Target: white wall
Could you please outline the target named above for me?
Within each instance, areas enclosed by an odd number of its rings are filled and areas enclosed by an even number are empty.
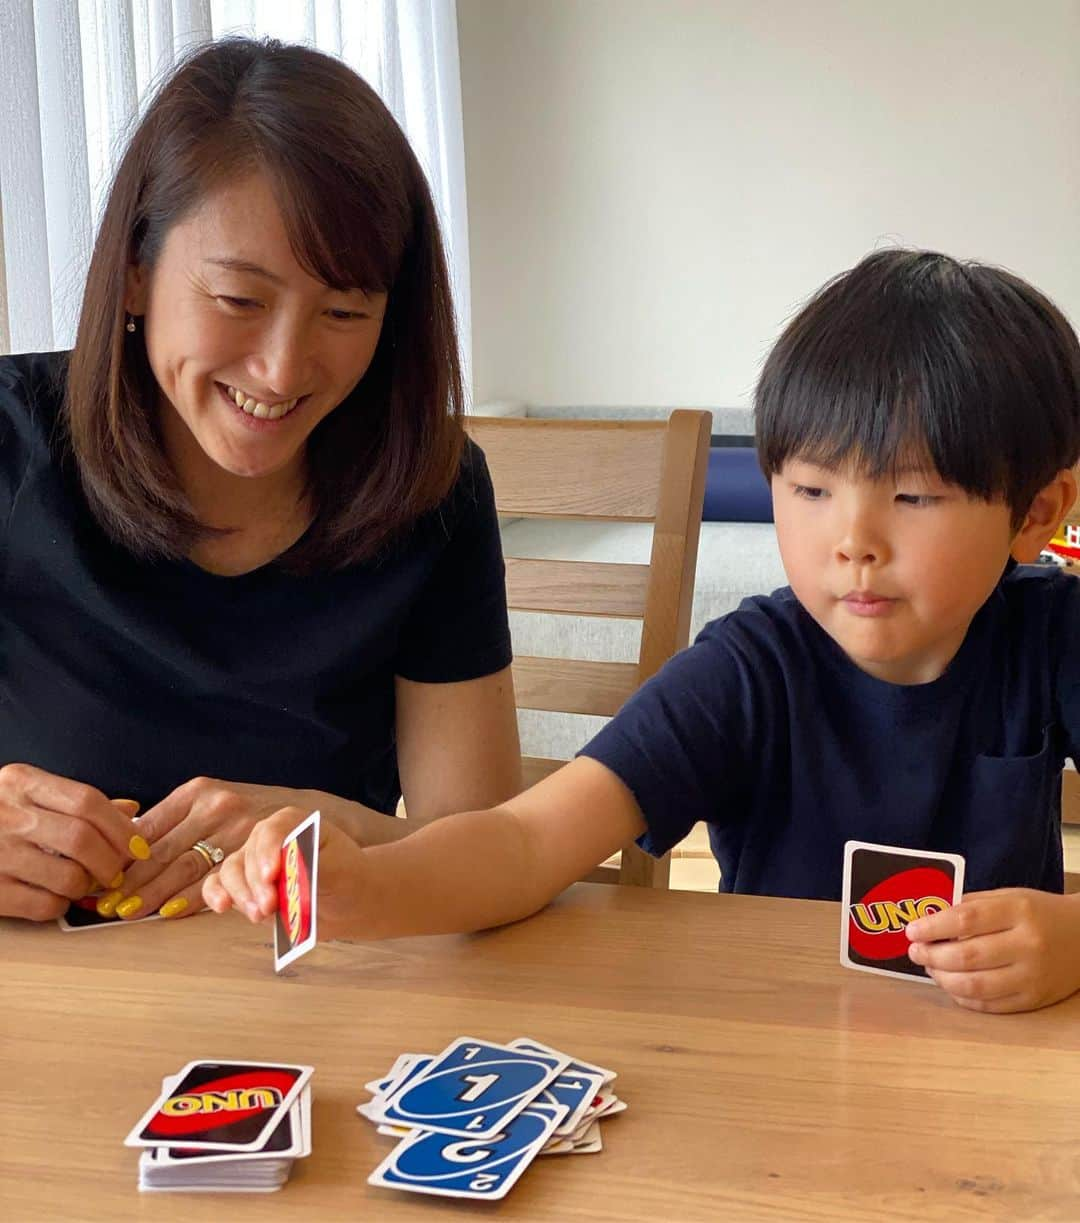
[[[818,285],[880,243],[897,241],[1003,264],[1036,283],[1080,323],[1080,0],[548,0],[458,0],[473,295],[474,389],[476,400],[511,396],[542,404],[718,406],[746,404],[763,355],[794,306]]]

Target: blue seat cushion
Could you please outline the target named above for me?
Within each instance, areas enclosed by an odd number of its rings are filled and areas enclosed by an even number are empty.
[[[751,446],[713,446],[709,453],[702,521],[773,522],[773,515],[770,488],[759,467],[755,448]]]

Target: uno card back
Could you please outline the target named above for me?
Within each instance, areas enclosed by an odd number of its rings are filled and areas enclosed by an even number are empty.
[[[906,927],[911,921],[958,904],[963,892],[964,860],[960,855],[849,841],[845,846],[841,918],[841,961],[846,967],[931,982],[925,968],[910,961]]]
[[[320,812],[315,811],[293,830],[284,841],[281,853],[281,866],[278,878],[278,908],[274,919],[275,971],[279,971],[314,947],[317,940],[317,920],[318,857],[320,832]]]
[[[311,1076],[310,1066],[221,1061],[190,1062],[163,1090],[125,1140],[125,1146],[165,1146],[204,1150],[251,1151],[260,1150]]]

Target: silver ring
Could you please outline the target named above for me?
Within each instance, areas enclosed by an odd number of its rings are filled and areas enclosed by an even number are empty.
[[[209,869],[223,861],[226,852],[205,840],[199,840],[192,846],[193,850],[201,855]]]

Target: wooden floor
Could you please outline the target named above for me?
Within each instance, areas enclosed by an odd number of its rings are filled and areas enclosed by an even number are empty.
[[[705,825],[698,823],[688,838],[673,850],[669,885],[674,889],[694,891],[716,891],[719,883],[719,869],[711,854]],[[1063,828],[1063,840],[1066,872],[1080,873],[1080,826]]]

